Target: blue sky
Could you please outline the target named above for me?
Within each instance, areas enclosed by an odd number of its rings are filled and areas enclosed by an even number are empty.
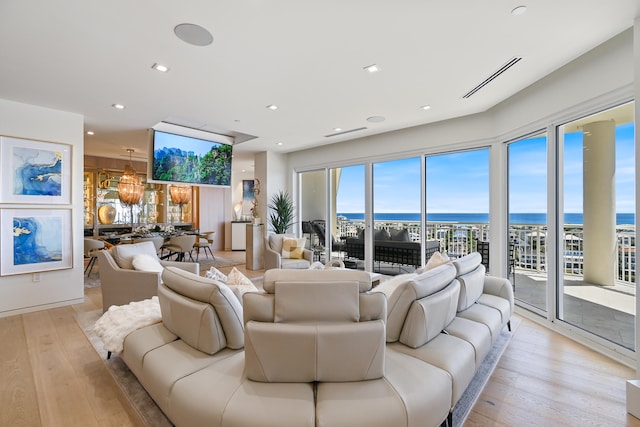
[[[489,212],[489,149],[471,151],[446,154],[428,157],[426,166],[427,180],[427,209],[429,213],[478,213]],[[510,192],[509,207],[511,213],[546,213],[546,136],[538,136],[511,144],[509,151],[509,184]],[[374,212],[381,213],[406,212],[420,212],[420,158],[412,158],[374,164]],[[616,208],[618,213],[634,212],[634,123],[629,123],[616,127]],[[565,134],[564,178],[565,182],[565,212],[572,213],[582,212],[582,132]],[[364,165],[343,168],[337,199],[337,211],[343,213],[364,212]]]

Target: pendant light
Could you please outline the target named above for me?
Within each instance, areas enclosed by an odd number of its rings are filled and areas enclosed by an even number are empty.
[[[127,149],[131,161],[125,167],[124,172],[117,185],[118,191],[118,196],[122,204],[130,206],[132,228],[134,223],[133,212],[133,205],[137,205],[141,200],[142,196],[144,193],[144,186],[132,165],[132,157],[133,149]]]

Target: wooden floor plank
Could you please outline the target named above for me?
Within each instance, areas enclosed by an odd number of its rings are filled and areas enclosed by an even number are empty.
[[[0,425],[17,427],[28,426],[40,426],[40,414],[33,373],[29,358],[25,356],[28,354],[27,342],[22,321],[22,316],[14,316],[0,319],[0,374],[1,381],[0,394]]]
[[[517,330],[464,425],[468,427],[483,426],[542,426],[551,425],[574,426],[640,426],[640,420],[626,413],[626,380],[635,377],[632,370],[584,346],[524,318],[522,324]]]
[[[23,315],[26,335],[29,349],[28,354],[33,370],[43,426],[69,426],[73,425],[94,426],[98,425],[94,414],[84,392],[85,388],[77,377],[52,320],[51,314],[59,310],[66,310],[73,311],[69,306],[61,309],[55,309],[27,314]]]

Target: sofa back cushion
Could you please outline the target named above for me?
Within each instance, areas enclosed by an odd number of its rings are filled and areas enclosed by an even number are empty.
[[[427,271],[419,275],[411,274],[397,276],[392,279],[383,282],[375,288],[375,292],[380,292],[386,295],[387,303],[386,339],[388,343],[398,341],[409,310],[413,302],[439,291],[448,285],[455,277],[456,270],[452,265],[446,264]]]
[[[133,244],[123,244],[114,246],[111,250],[112,256],[120,268],[128,269],[130,270],[134,269],[133,264],[133,259],[135,255],[142,254],[146,254],[158,259],[155,246],[150,240]]]
[[[276,297],[275,302],[274,322],[307,322],[319,320],[329,322],[357,322],[359,318],[359,302],[358,281],[339,281],[324,283],[320,286],[312,282],[277,282],[275,290]]]
[[[243,311],[241,304],[227,285],[174,267],[166,267],[162,274],[162,279],[167,288],[186,298],[212,306],[220,321],[228,347],[238,349],[244,347],[244,334]],[[183,337],[179,332],[172,331],[176,335]],[[211,329],[210,333],[216,333],[218,330]]]
[[[481,263],[482,259],[480,253],[474,252],[453,261],[455,267],[457,272],[457,278],[461,285],[459,302],[458,307],[458,311],[464,311],[476,302],[482,294],[484,289],[485,267]]]
[[[297,270],[283,269],[272,269],[266,271],[263,280],[263,287],[266,293],[275,293],[275,287],[277,282],[303,283],[312,283],[318,284],[340,281],[357,281],[358,285],[358,292],[365,292],[372,289],[371,278],[369,273],[364,271],[344,269],[316,269],[312,270],[306,269]]]
[[[271,269],[265,272],[264,284],[265,294],[253,293],[244,295],[245,335],[245,372],[250,380],[265,382],[358,381],[381,378],[384,374],[386,300],[383,294],[369,292],[371,281],[369,273],[355,270],[302,270],[296,271]]]
[[[158,290],[158,294],[163,323],[166,328],[192,347],[207,354],[214,354],[227,346],[224,332],[218,316],[210,304],[188,298],[173,291],[164,284],[161,284]]]
[[[424,298],[417,300],[412,303],[408,313],[400,335],[399,341],[408,346],[414,348],[420,347],[439,335],[453,320],[457,312],[460,289],[460,282],[454,279],[448,286],[441,290]]]

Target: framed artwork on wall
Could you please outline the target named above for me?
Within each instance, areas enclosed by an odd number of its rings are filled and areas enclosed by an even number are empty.
[[[2,230],[0,234],[0,275],[3,276],[72,268],[72,234],[71,223],[72,219],[71,210],[67,209],[1,209],[0,214],[0,226]]]
[[[2,136],[0,140],[0,164],[2,168],[2,175],[0,175],[0,202],[5,203],[64,204],[71,204],[71,146],[66,144],[54,143],[7,137]]]
[[[243,191],[242,196],[242,214],[244,217],[248,217],[252,216],[252,210],[254,207],[255,198],[254,187],[254,180],[242,180],[242,187]]]

